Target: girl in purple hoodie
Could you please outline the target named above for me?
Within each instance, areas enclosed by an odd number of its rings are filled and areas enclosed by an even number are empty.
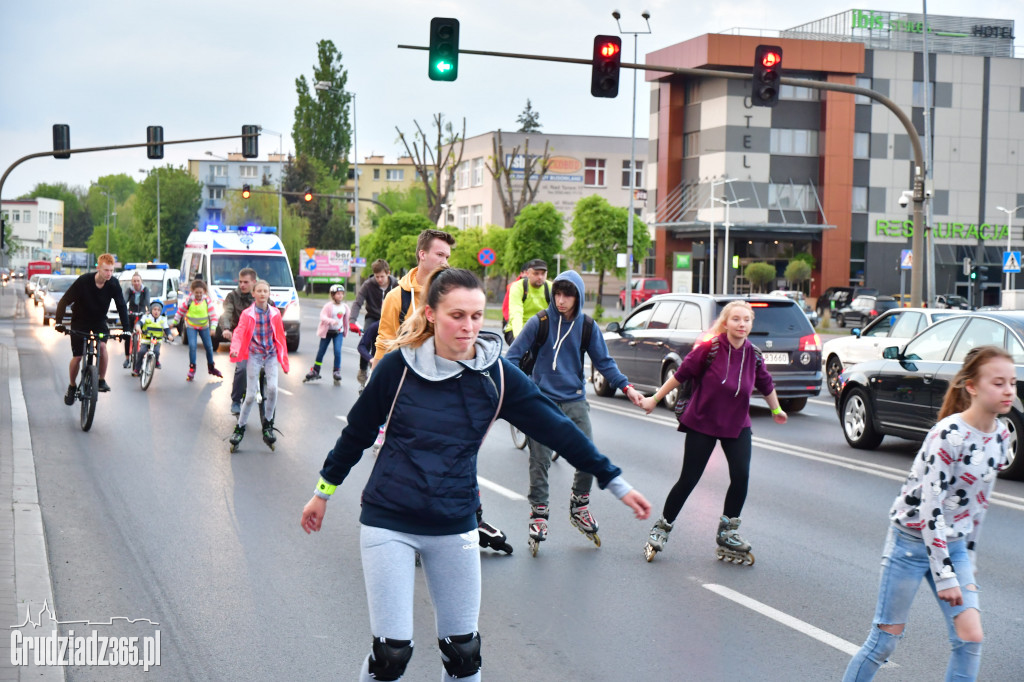
[[[687,380],[692,381],[693,393],[680,418],[680,430],[687,432],[681,476],[667,496],[662,516],[651,530],[645,552],[648,562],[663,549],[674,522],[689,495],[700,480],[716,444],[720,442],[728,463],[730,481],[716,538],[718,558],[749,565],[755,561],[749,545],[738,533],[740,516],[747,492],[752,447],[749,409],[752,392],[756,388],[766,399],[775,421],[780,424],[786,423],[787,416],[780,406],[771,376],[766,369],[760,352],[748,339],[754,320],[753,310],[747,301],[735,300],[727,303],[710,331],[687,355],[679,368],[654,395],[643,400],[641,406],[649,415],[666,395]]]

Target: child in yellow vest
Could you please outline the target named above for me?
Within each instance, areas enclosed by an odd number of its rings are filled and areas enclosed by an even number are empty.
[[[197,337],[202,339],[207,359],[209,374],[215,377],[222,378],[222,373],[214,366],[210,329],[217,323],[217,316],[213,301],[207,293],[206,283],[199,279],[195,279],[190,286],[190,296],[181,303],[172,322],[172,326],[177,325],[184,318],[185,328],[189,346],[189,360],[190,364],[187,381],[192,381],[195,374],[197,343]]]

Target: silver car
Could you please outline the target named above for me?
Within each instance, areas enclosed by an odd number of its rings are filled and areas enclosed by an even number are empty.
[[[48,325],[50,320],[55,319],[57,305],[60,299],[77,278],[76,276],[52,276],[49,280],[42,298],[43,312],[43,322],[44,326]]]

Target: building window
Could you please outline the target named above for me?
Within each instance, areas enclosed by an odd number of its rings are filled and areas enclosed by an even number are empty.
[[[482,186],[483,184],[484,158],[480,157],[473,160],[472,163],[472,186],[475,187]]]
[[[913,97],[912,106],[916,107],[923,108],[925,99],[924,94],[924,82],[915,81],[913,84]],[[935,104],[935,84],[931,83],[928,91],[930,103],[930,108],[934,108]]]
[[[870,148],[870,133],[854,133],[854,138],[853,157],[856,159],[865,159],[869,158]]]
[[[225,177],[227,174],[227,165],[216,165],[211,165],[211,174],[216,177]]]
[[[240,177],[245,178],[254,178],[258,177],[258,166],[252,165],[241,165],[239,168]]]
[[[686,81],[684,89],[684,102],[686,105],[698,103],[700,100],[700,81],[697,79],[691,79]]]
[[[771,154],[802,156],[818,156],[818,130],[770,129],[770,150]]]
[[[622,165],[622,187],[626,189],[630,188],[630,160],[623,160]],[[636,161],[636,170],[634,184],[634,188],[643,188],[643,161]]]
[[[852,211],[857,212],[868,212],[868,187],[862,187],[854,186],[852,189]]]
[[[869,89],[872,89],[872,79],[864,77],[857,77],[855,83],[856,86]],[[855,104],[871,104],[873,100],[871,98],[864,95],[855,95]]]
[[[209,190],[209,199],[223,199],[223,188],[217,187],[210,187]]]
[[[482,227],[483,223],[483,208],[482,204],[472,205],[471,209],[470,226],[475,227]]]
[[[404,169],[386,169],[386,181],[404,181]]]
[[[810,88],[788,85],[781,85],[779,92],[780,99],[791,100],[819,100],[818,91]]]
[[[468,227],[469,215],[469,206],[461,206],[457,208],[457,220],[456,225],[458,229],[465,229]]]
[[[380,180],[380,169],[376,167],[373,171],[373,179],[376,180]]]
[[[462,189],[470,187],[471,175],[470,163],[468,161],[464,161],[458,166],[457,173],[457,183],[456,185],[457,189]]]
[[[433,182],[435,175],[434,170],[428,170],[427,174],[428,182]],[[415,173],[415,179],[418,183],[423,181],[423,175],[418,169]]]
[[[21,220],[21,214],[19,210],[14,210],[12,213],[12,222],[20,222]]]
[[[605,187],[605,171],[606,159],[585,158],[585,186],[594,187]]]
[[[218,209],[211,209],[207,210],[209,222],[219,224],[222,219],[222,211]]]
[[[31,222],[31,211],[27,209],[23,211],[23,222]]]
[[[683,135],[683,154],[684,158],[689,157],[695,157],[699,155],[699,132],[692,132]]]
[[[594,260],[590,259],[580,264],[579,269],[580,274],[598,274],[595,268]]]
[[[812,187],[807,185],[775,184],[769,184],[768,208],[780,210],[816,210],[816,204]]]
[[[10,222],[10,215],[9,211],[4,210],[2,213],[3,220],[6,222]]]

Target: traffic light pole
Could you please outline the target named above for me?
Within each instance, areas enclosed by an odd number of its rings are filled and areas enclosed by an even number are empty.
[[[250,189],[250,194],[268,194],[288,196],[304,196],[306,192],[282,191],[276,191],[258,190]],[[312,198],[342,199],[347,201],[351,201],[355,198],[351,195],[340,195],[309,193]],[[386,205],[379,201],[371,198],[359,197],[358,200],[372,203],[381,207],[390,215],[394,212]]]
[[[865,96],[882,104],[894,114],[904,127],[910,139],[914,155],[913,212],[912,259],[915,265],[911,271],[911,306],[921,307],[923,290],[924,237],[923,208],[925,197],[924,181],[926,166],[921,140],[909,116],[891,99],[870,89],[862,87],[814,80],[793,78],[783,76],[779,84]],[[625,68],[705,78],[709,77],[750,81],[751,72],[738,72],[630,63],[621,63],[621,68]],[[458,49],[459,54],[464,54],[574,64],[593,66],[593,60],[585,59],[478,50]],[[426,46],[398,45],[398,49],[429,50]]]

